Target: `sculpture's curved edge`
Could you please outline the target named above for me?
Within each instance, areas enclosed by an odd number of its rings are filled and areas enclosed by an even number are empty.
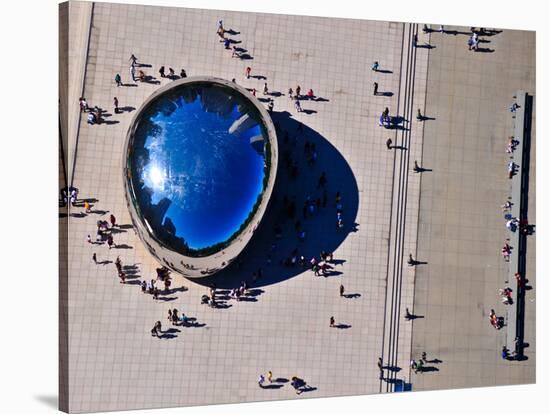
[[[278,168],[278,149],[276,131],[274,124],[268,112],[258,99],[245,88],[233,82],[218,78],[202,76],[195,76],[174,81],[158,89],[147,98],[133,116],[125,138],[123,149],[123,159],[122,176],[126,203],[135,231],[149,252],[163,265],[189,278],[199,278],[209,276],[226,267],[239,256],[251,240],[255,231],[260,224],[269,204],[276,181]],[[262,117],[270,145],[265,147],[270,149],[269,158],[270,166],[268,170],[269,174],[261,201],[252,219],[238,237],[222,250],[211,255],[203,257],[189,257],[170,249],[155,238],[151,230],[146,228],[143,222],[137,218],[139,214],[133,201],[132,186],[129,182],[130,178],[129,153],[131,141],[141,115],[151,102],[164,93],[185,84],[200,83],[206,82],[222,85],[236,90],[249,99],[250,103],[256,107]]]

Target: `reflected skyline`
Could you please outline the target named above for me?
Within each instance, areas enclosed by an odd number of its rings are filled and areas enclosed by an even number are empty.
[[[201,250],[220,250],[245,227],[261,200],[266,174],[266,149],[267,135],[261,121],[261,117],[255,106],[237,91],[221,85],[186,84],[156,98],[143,113],[134,134],[130,155],[131,183],[142,218],[157,238],[171,249],[187,255],[200,255]]]

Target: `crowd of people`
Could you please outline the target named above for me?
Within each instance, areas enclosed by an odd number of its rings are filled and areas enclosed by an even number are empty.
[[[519,231],[521,235],[527,235],[532,233],[532,226],[529,225],[527,219],[520,219],[512,214],[514,204],[509,197],[501,207],[504,214],[506,228],[512,233]],[[514,289],[507,285],[497,291],[503,305],[514,305]],[[514,247],[510,244],[510,239],[506,238],[500,252],[507,263],[511,263],[511,257],[514,251]],[[505,318],[497,316],[494,309],[491,309],[489,313],[489,319],[492,326],[497,330],[502,328],[505,323]],[[520,142],[519,138],[510,135],[507,140],[506,153],[513,154]],[[517,288],[515,292],[517,293],[525,287],[526,280],[520,272],[516,271],[514,274]],[[519,167],[514,161],[512,154],[508,163],[508,178],[513,179]],[[509,350],[504,346],[502,350],[502,355],[503,359],[510,359]],[[513,102],[510,108],[510,112],[515,113],[520,107],[517,102]],[[517,266],[518,261],[512,262]],[[514,358],[516,355],[516,350],[514,350]],[[519,342],[519,337],[515,339]]]
[[[300,243],[306,240],[307,234],[301,220],[305,221],[314,216],[322,208],[326,208],[328,203],[327,174],[323,170],[320,175],[317,189],[322,192],[318,197],[306,196],[303,205],[303,219],[297,219],[296,207],[297,199],[284,196],[283,204],[289,218],[294,223],[297,239]],[[287,258],[280,261],[283,266],[299,266],[310,269],[315,276],[327,276],[333,267],[333,252],[320,251],[319,257],[306,258],[296,247]],[[163,267],[157,269],[157,279],[142,280],[140,285],[143,293],[152,295],[157,300],[161,291],[156,285],[158,281],[164,285],[164,292],[168,292],[171,285],[170,269]],[[97,221],[97,235],[95,243],[100,244],[107,242],[109,249],[115,245],[112,230],[116,224],[116,219],[111,214],[111,227],[107,221]],[[301,105],[301,100],[315,100],[316,96],[311,87],[305,95],[301,95],[301,88],[299,84],[294,88],[288,88],[288,96],[293,102],[297,113],[304,111]],[[225,49],[232,50],[231,58],[243,58],[244,53],[232,43],[221,19],[218,23],[217,34]],[[79,103],[81,111],[87,113],[87,122],[91,125],[101,124],[103,110],[97,106],[90,108],[85,98],[81,96]],[[291,178],[295,179],[299,173],[298,164],[289,151],[289,142],[287,138],[283,151],[283,159]],[[344,226],[344,211],[341,192],[336,192],[334,205],[336,230],[342,230]],[[149,78],[142,69],[135,69],[141,66],[133,53],[130,58],[130,75],[133,82],[139,81],[144,82]],[[304,145],[304,155],[309,166],[315,165],[319,155],[314,143],[306,141]],[[183,313],[174,308],[168,310],[168,320],[173,325],[189,323],[189,318]],[[249,286],[244,280],[238,288],[231,289],[229,297],[238,301],[249,293]],[[62,192],[62,201],[74,205],[78,198],[78,189],[70,188]],[[379,119],[379,125],[389,129],[395,123],[386,106]],[[202,295],[201,302],[212,307],[217,307],[216,289],[214,285],[210,290],[210,295]],[[309,386],[299,377],[292,377],[291,385],[298,395]],[[158,70],[160,78],[177,79],[176,71],[169,66],[167,75],[165,66],[161,66]],[[504,304],[512,304],[512,289],[507,286],[499,291]],[[126,283],[126,275],[119,256],[114,263],[121,283]],[[474,31],[468,41],[469,49],[478,50],[479,32]],[[411,360],[411,367],[415,373],[422,370],[426,357],[425,352],[419,361]],[[493,308],[489,317],[493,326],[498,330],[502,327],[502,318],[497,317]],[[505,151],[510,154],[514,151],[519,143],[514,137],[510,137]],[[151,335],[159,337],[163,333],[161,321],[157,321],[151,331]],[[510,257],[511,247],[506,240],[502,253],[507,261]],[[514,175],[518,166],[512,160],[508,166],[510,179]],[[521,224],[517,219],[511,218],[507,224],[508,229]],[[124,86],[121,76],[118,72],[115,76],[116,87]],[[118,98],[114,96],[113,103],[116,113],[120,112]],[[245,77],[250,80],[252,68],[248,65],[245,70]],[[282,230],[278,224],[275,228],[275,238],[280,238]],[[270,96],[268,84],[264,82],[263,95]],[[372,64],[372,70],[377,72],[380,66],[378,60]],[[271,112],[274,108],[274,101],[270,98],[267,107]],[[261,374],[258,383],[263,389],[265,377]],[[178,77],[183,78],[187,77],[186,71],[182,68]],[[91,206],[86,202],[84,207],[86,214],[90,212]],[[267,377],[267,382],[272,383],[272,374],[270,370]],[[334,317],[330,318],[330,326],[334,326]],[[340,285],[340,296],[343,296],[343,285]],[[375,82],[375,96],[379,85]],[[252,94],[256,96],[256,88],[252,88]],[[387,141],[388,148],[391,148],[391,140]],[[424,31],[432,30],[425,25]],[[415,160],[415,171],[419,168]],[[88,242],[93,243],[89,234]],[[443,25],[439,31],[444,32]],[[511,207],[508,201],[507,209]],[[96,262],[96,253],[93,260]]]

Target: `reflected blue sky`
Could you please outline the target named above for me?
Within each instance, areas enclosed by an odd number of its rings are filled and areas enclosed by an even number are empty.
[[[156,99],[143,114],[134,136],[131,165],[132,171],[132,184],[142,216],[160,239],[169,244],[183,244],[190,249],[203,249],[226,241],[236,232],[250,215],[263,190],[266,139],[258,122],[259,116],[253,105],[237,92],[222,86],[207,87],[188,85],[183,86]],[[179,251],[181,246],[172,246]]]

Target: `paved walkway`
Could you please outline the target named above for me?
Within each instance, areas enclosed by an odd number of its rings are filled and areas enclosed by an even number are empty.
[[[396,23],[163,8],[96,3],[94,11],[85,87],[87,102],[109,110],[108,124],[90,126],[82,122],[74,180],[83,197],[97,199],[93,208],[101,212],[70,219],[69,242],[70,371],[71,411],[143,408],[376,393],[380,388],[376,363],[382,348],[392,186],[394,171],[394,153],[386,150],[387,131],[378,126],[378,116],[385,106],[396,112],[403,33],[403,24]],[[158,87],[153,84],[116,88],[113,78],[118,71],[125,83],[129,83],[129,58],[132,53],[151,68],[144,68],[147,74],[157,77],[159,66],[173,67],[177,74],[183,66],[188,74],[234,78],[241,84],[261,90],[264,79],[244,79],[244,68],[250,64],[253,75],[266,76],[270,90],[285,92],[300,83],[303,93],[310,88],[327,101],[303,102],[303,107],[313,112],[296,114],[288,96],[275,97],[275,112],[289,111],[293,119],[306,123],[306,137],[325,142],[316,168],[302,170],[314,190],[321,168],[327,169],[331,205],[316,220],[331,223],[329,227],[316,226],[314,219],[308,224],[308,238],[319,241],[334,231],[332,202],[341,176],[332,156],[346,161],[358,190],[357,201],[343,199],[345,211],[357,211],[356,219],[347,216],[346,228],[357,227],[335,251],[337,277],[315,278],[310,271],[261,288],[256,302],[234,303],[229,309],[215,310],[199,305],[199,298],[207,289],[176,276],[175,286],[186,285],[190,290],[173,294],[175,301],[156,301],[140,292],[138,286],[118,284],[114,264],[94,265],[90,256],[96,251],[99,260],[114,260],[119,254],[124,264],[137,266],[139,278],[151,278],[157,265],[129,228],[115,235],[115,241],[130,248],[111,250],[86,244],[86,234],[95,234],[95,222],[113,212],[121,224],[130,222],[123,196],[121,174],[123,139],[134,111]],[[166,321],[167,310],[174,306],[207,325],[203,328],[181,328],[170,341],[151,338],[149,331],[156,320]],[[317,390],[296,396],[288,384],[279,389],[260,390],[256,382],[259,373],[272,370],[275,378],[299,375]],[[232,36],[254,59],[239,62],[218,41],[215,31],[217,19],[241,34]],[[268,267],[266,250],[257,252],[255,261],[262,262],[266,277],[276,278],[284,269],[275,264],[289,252],[275,250],[273,264]],[[114,95],[128,110],[121,114],[113,115],[111,103]],[[394,96],[372,96],[372,82],[378,82],[380,91],[393,92]],[[347,329],[332,329],[327,325],[332,314],[338,323],[352,325]],[[347,293],[359,295],[354,299],[340,298],[337,291],[342,282]],[[391,73],[374,73],[369,69],[374,60]],[[298,149],[304,137],[298,135]]]
[[[69,220],[68,254],[69,362],[70,410],[75,412],[365,394],[393,390],[378,378],[377,357],[402,370],[388,375],[391,380],[412,377],[406,362],[423,350],[443,361],[438,372],[413,379],[415,389],[490,384],[495,377],[524,382],[534,379],[534,339],[527,362],[502,370],[498,358],[500,336],[489,327],[485,307],[499,303],[496,290],[501,279],[499,248],[505,233],[499,212],[506,190],[505,127],[498,122],[507,116],[508,92],[498,85],[518,80],[511,90],[534,90],[534,80],[522,80],[533,67],[522,62],[533,57],[519,47],[531,37],[509,31],[491,38],[497,53],[466,55],[465,36],[419,35],[419,43],[432,42],[437,48],[410,48],[410,39],[419,27],[397,23],[96,3],[94,7],[84,89],[88,103],[108,110],[105,124],[91,126],[82,121],[73,178],[82,198],[91,198],[94,212],[87,215],[77,208]],[[329,206],[307,222],[306,255],[317,254],[322,240],[338,240],[334,258],[340,261],[333,276],[315,278],[311,272],[289,271],[278,263],[288,255],[288,246],[297,243],[289,224],[272,252],[270,235],[258,238],[241,271],[229,276],[237,280],[261,266],[265,272],[253,302],[231,302],[228,309],[211,309],[198,304],[206,288],[175,275],[174,287],[187,286],[157,302],[139,291],[138,280],[152,278],[158,266],[131,229],[122,186],[123,141],[134,112],[160,84],[154,82],[116,88],[113,75],[120,73],[125,84],[131,84],[128,58],[135,53],[147,74],[157,78],[160,65],[187,70],[187,74],[222,77],[261,91],[264,82],[283,95],[275,98],[275,117],[297,142],[295,152],[299,154],[305,139],[316,140],[322,150],[314,168],[300,160],[301,185],[289,183],[288,192],[297,195],[299,207],[307,195],[317,196],[316,183],[322,169],[328,173]],[[176,307],[206,325],[201,328],[180,328],[162,341],[149,335],[157,319],[167,328],[167,309]],[[124,226],[115,236],[118,250],[86,243],[86,234],[95,235],[96,221],[113,213]],[[275,378],[303,377],[316,390],[297,396],[288,385],[261,390],[256,383],[259,374],[272,370]],[[218,19],[237,33],[231,36],[254,59],[234,60],[215,35]],[[285,93],[299,84],[304,92],[310,88],[324,100],[302,102],[306,112],[297,114]],[[345,190],[344,206],[347,236],[342,240],[334,236],[334,194]],[[390,132],[378,126],[378,118],[384,107],[408,120],[407,129]],[[114,264],[117,254],[135,275],[130,284],[119,284]],[[403,320],[405,306],[426,318],[410,323]],[[428,266],[407,267],[408,251]],[[415,122],[416,107],[437,120]],[[408,151],[387,150],[385,141],[389,137]],[[411,174],[413,160],[434,172]],[[340,298],[337,287],[342,283],[354,298]],[[112,99],[117,96],[124,113],[113,114]],[[348,329],[329,329],[330,315]],[[375,73],[369,68],[376,59],[386,72]],[[372,82],[378,82],[380,91],[390,93],[373,97]],[[481,374],[481,361],[490,361],[488,374]],[[251,66],[254,78],[244,79],[244,67]],[[526,328],[526,337],[535,338],[533,323]],[[497,67],[506,67],[498,81],[493,78]],[[90,258],[95,251],[99,261],[112,261],[98,266]],[[490,257],[490,266],[478,267],[470,257],[482,263]],[[461,321],[479,319],[471,330]],[[528,245],[529,263],[534,263],[534,248]],[[468,267],[459,266],[458,259],[468,261]],[[475,117],[475,128],[465,120]],[[534,204],[529,217],[534,223]]]
[[[492,307],[500,317],[505,311],[498,295],[508,268],[501,255],[500,249],[508,235],[501,208],[511,191],[507,172],[508,156],[505,152],[508,137],[512,131],[512,119],[509,108],[518,89],[535,92],[535,33],[506,30],[494,36],[484,37],[489,43],[481,43],[481,47],[493,49],[492,53],[468,52],[466,35],[431,33],[431,43],[436,47],[430,51],[426,114],[436,119],[425,122],[422,166],[433,170],[422,175],[418,241],[418,257],[429,264],[417,267],[414,313],[424,317],[414,321],[412,354],[417,360],[425,350],[428,360],[439,359],[441,363],[427,365],[440,370],[413,375],[413,389],[440,389],[525,383],[535,382],[535,288],[527,293],[525,339],[531,346],[524,351],[529,360],[518,362],[501,360],[500,351],[506,340],[505,329],[497,332],[490,326],[488,316]],[[535,224],[535,130],[532,134],[529,204],[529,221]],[[534,247],[535,235],[528,238],[527,277],[536,288]],[[466,33],[469,28],[449,28]]]

